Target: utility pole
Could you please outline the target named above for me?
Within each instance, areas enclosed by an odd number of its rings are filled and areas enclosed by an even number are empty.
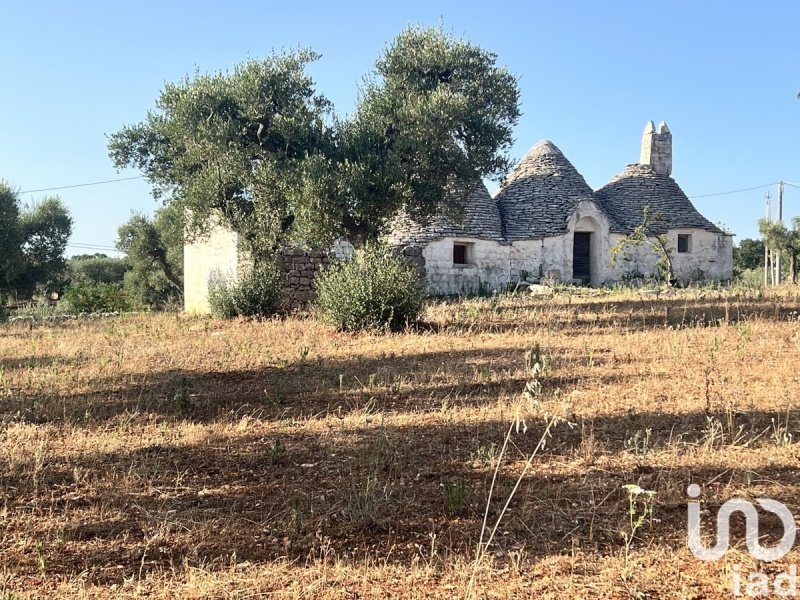
[[[769,287],[770,263],[770,252],[765,239],[764,250],[764,286]],[[770,192],[766,191],[766,218],[767,224],[771,222]]]
[[[783,203],[783,195],[784,185],[782,181],[779,181],[778,188],[777,222],[781,224],[783,223],[782,213]],[[782,268],[781,254],[780,250],[777,250],[775,259],[776,279],[777,284],[781,285],[781,266]]]

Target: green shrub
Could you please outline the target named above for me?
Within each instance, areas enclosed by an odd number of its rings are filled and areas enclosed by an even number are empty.
[[[759,268],[755,269],[745,269],[736,275],[733,283],[735,287],[746,289],[759,289],[764,287],[764,272],[763,268]]]
[[[220,279],[212,281],[209,285],[209,303],[212,315],[218,318],[232,318],[238,316],[267,316],[274,313],[278,310],[282,298],[284,283],[284,275],[276,264],[272,262],[265,262],[255,267],[235,283]]]
[[[285,277],[276,264],[271,262],[258,265],[238,282],[233,298],[237,313],[241,316],[266,316],[276,312],[282,299]]]
[[[358,330],[372,328],[387,328],[396,331],[419,317],[423,307],[423,291],[417,270],[406,258],[381,245],[368,245],[354,253],[351,259],[333,263],[317,277],[318,304],[326,320],[341,330]]]
[[[234,285],[224,278],[216,277],[209,280],[208,297],[210,311],[213,317],[220,319],[228,319],[236,316],[236,311],[233,297],[234,291]]]
[[[120,284],[98,283],[100,284],[79,284],[71,285],[65,290],[64,299],[72,308],[73,312],[111,312],[116,311],[120,312],[132,310],[132,301]]]

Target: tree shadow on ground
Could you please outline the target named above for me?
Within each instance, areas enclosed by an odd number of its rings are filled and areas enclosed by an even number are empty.
[[[607,329],[627,331],[642,331],[667,327],[680,328],[718,326],[724,323],[740,323],[758,319],[775,322],[800,321],[800,299],[739,296],[720,296],[709,292],[707,296],[693,298],[644,296],[639,299],[613,299],[588,302],[564,303],[562,298],[555,301],[523,297],[517,298],[510,304],[487,302],[475,306],[472,313],[466,310],[460,319],[426,324],[427,329],[441,333],[469,331],[475,333],[499,333],[532,330],[543,325],[565,333],[585,332],[589,329],[596,331]]]
[[[131,413],[150,413],[202,422],[246,414],[268,419],[306,418],[312,415],[348,413],[369,406],[371,410],[392,412],[441,410],[457,407],[477,407],[517,396],[527,382],[524,371],[525,350],[518,347],[446,352],[430,352],[380,358],[313,359],[280,367],[270,366],[247,370],[200,371],[178,370],[105,376],[92,381],[91,391],[55,395],[49,390],[32,387],[14,390],[4,402],[3,413],[34,423],[68,420],[72,422],[95,422],[114,419]],[[581,380],[571,372],[550,377],[545,383],[546,389],[573,386]],[[594,377],[595,382],[622,382],[626,377],[615,373]],[[554,354],[559,348],[549,348]]]
[[[54,367],[74,367],[80,365],[83,361],[75,359],[71,359],[58,356],[27,356],[14,358],[6,357],[0,358],[0,371],[6,371],[43,368]]]
[[[497,453],[509,424],[498,420],[464,423],[384,425],[366,418],[360,426],[344,421],[323,434],[298,425],[278,431],[256,422],[235,436],[210,435],[189,444],[158,443],[130,450],[91,452],[69,459],[55,455],[49,458],[33,483],[18,474],[32,471],[32,462],[3,475],[2,488],[6,490],[7,532],[25,530],[29,538],[43,541],[49,573],[66,576],[81,573],[94,583],[118,582],[162,569],[182,570],[186,566],[225,567],[234,559],[259,564],[284,559],[301,562],[330,552],[345,561],[369,555],[391,563],[410,564],[416,555],[435,562],[456,556],[469,560],[477,544]],[[622,486],[633,483],[655,492],[655,515],[637,535],[636,544],[676,551],[686,547],[686,487],[691,483],[705,484],[704,496],[713,508],[735,493],[757,493],[761,484],[780,491],[775,497],[797,511],[800,469],[794,460],[766,459],[733,469],[717,461],[717,453],[734,446],[722,439],[705,448],[708,416],[723,422],[727,415],[702,412],[670,415],[648,412],[634,416],[597,417],[591,424],[592,453],[587,452],[587,429],[560,424],[533,465],[504,519],[492,550],[500,556],[523,547],[531,559],[551,554],[589,553],[614,554],[625,547],[620,534],[629,525],[628,498]],[[535,449],[545,426],[530,421],[527,433],[516,433],[496,483],[496,495],[489,511],[489,524],[496,520],[525,458]],[[21,574],[36,574],[37,556],[9,543],[0,552],[4,565]],[[648,458],[667,448],[697,454],[690,466]],[[768,429],[774,415],[764,411],[744,415],[750,432]],[[651,427],[646,448],[625,446],[631,432]],[[780,538],[780,525],[766,520],[761,532],[769,541]],[[603,467],[603,456],[625,456],[611,468]],[[742,524],[734,526],[734,545],[743,542]],[[798,423],[794,416],[788,427],[797,437]],[[773,443],[762,437],[748,449]]]

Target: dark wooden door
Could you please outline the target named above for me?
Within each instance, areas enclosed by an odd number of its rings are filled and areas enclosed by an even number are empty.
[[[585,285],[591,282],[590,264],[590,247],[591,233],[585,232],[574,232],[573,259],[573,278],[581,280]]]

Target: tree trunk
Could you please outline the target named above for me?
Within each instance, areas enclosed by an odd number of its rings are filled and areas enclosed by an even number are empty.
[[[659,248],[667,264],[668,274],[668,285],[673,288],[677,283],[677,279],[674,272],[674,268],[670,253],[664,242],[661,238],[661,236],[655,236]]]

